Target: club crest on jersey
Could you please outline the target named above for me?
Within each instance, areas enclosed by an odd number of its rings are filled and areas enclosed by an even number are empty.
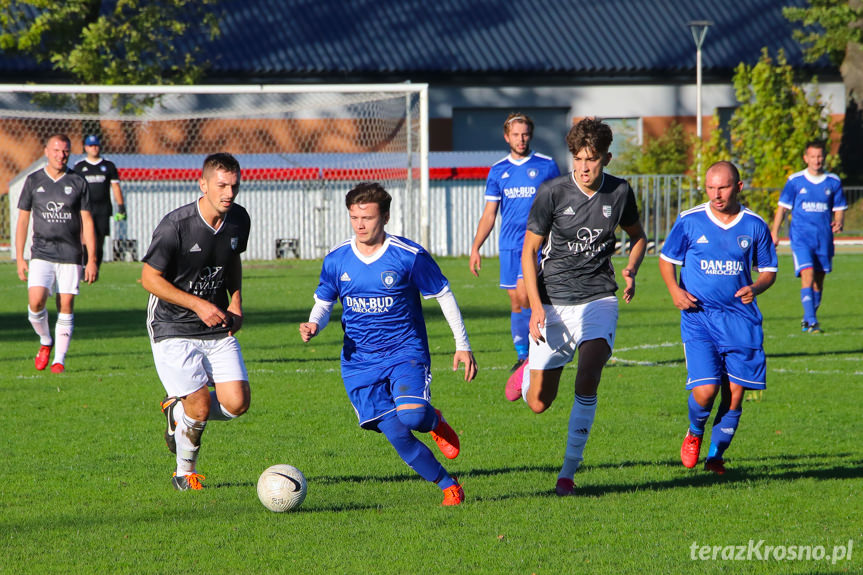
[[[392,271],[386,271],[381,273],[381,279],[384,286],[389,289],[395,286],[397,282],[398,278],[397,274]]]
[[[602,208],[602,215],[606,218],[610,218],[612,214],[612,206],[610,205],[603,205]]]
[[[70,186],[64,186],[64,193],[67,195],[71,195],[73,191],[73,188]]]
[[[231,249],[235,252],[238,246],[238,237],[232,237],[230,241]]]
[[[737,239],[738,246],[742,249],[748,249],[752,242],[752,237],[744,235],[742,236],[738,236]]]
[[[531,178],[536,178],[538,174],[538,170],[534,169],[529,169],[527,172],[528,176]]]

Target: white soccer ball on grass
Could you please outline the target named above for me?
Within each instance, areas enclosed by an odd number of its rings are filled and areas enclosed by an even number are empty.
[[[307,492],[307,482],[302,472],[294,466],[283,464],[278,464],[270,467],[261,474],[257,483],[257,494],[262,504],[268,509],[275,512],[284,512],[297,508],[305,499]]]

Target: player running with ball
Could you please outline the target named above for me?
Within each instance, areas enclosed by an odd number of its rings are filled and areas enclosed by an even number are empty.
[[[391,197],[379,183],[363,183],[351,190],[345,200],[355,236],[332,249],[325,257],[309,321],[298,326],[304,343],[316,336],[327,324],[335,301],[340,300],[343,310],[341,321],[344,334],[344,344],[341,356],[341,374],[348,395],[362,428],[383,433],[403,460],[424,479],[443,489],[443,505],[458,505],[464,501],[465,493],[457,479],[448,473],[425,445],[414,436],[413,431],[430,434],[446,458],[453,459],[459,454],[460,446],[457,434],[430,403],[431,361],[420,297],[437,299],[456,340],[453,369],[465,364],[464,380],[471,381],[477,373],[477,367],[457,303],[438,265],[422,247],[407,239],[387,234],[384,227],[389,221]]]

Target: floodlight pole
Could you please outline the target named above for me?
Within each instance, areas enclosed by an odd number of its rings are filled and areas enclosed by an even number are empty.
[[[698,20],[696,21],[691,21],[687,24],[690,29],[696,48],[696,130],[699,146],[697,153],[696,172],[696,190],[700,190],[701,184],[701,173],[702,121],[702,46],[708,29],[714,22],[706,20]]]

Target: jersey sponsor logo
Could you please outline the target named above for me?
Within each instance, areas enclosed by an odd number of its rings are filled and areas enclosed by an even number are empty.
[[[105,179],[106,179],[105,175],[95,174],[89,175],[89,174],[84,177],[88,183],[95,183],[99,184],[104,183]]]
[[[383,284],[388,290],[397,284],[398,276],[396,272],[390,271],[386,271],[381,273],[381,279]]]
[[[592,228],[581,227],[576,233],[577,241],[568,241],[567,246],[572,253],[577,254],[587,252],[597,252],[601,247],[601,245],[595,245],[597,240],[605,230],[598,228]]]
[[[343,308],[348,309],[356,313],[379,314],[388,312],[395,302],[395,298],[390,296],[380,297],[359,297],[345,296],[343,304]]]
[[[708,244],[709,242],[705,235],[701,235],[696,242],[698,244]]]
[[[73,191],[73,188],[70,186],[64,186],[64,193],[67,195],[71,195]]]
[[[563,215],[570,215],[574,216],[576,214],[571,206],[567,206],[567,208],[563,211]]]
[[[50,223],[64,223],[72,219],[72,212],[63,212],[64,203],[62,202],[49,201],[46,205],[46,210],[41,212],[44,220]]]
[[[508,198],[526,198],[533,197],[536,192],[536,187],[532,186],[518,186],[520,187],[503,188],[504,195]]]
[[[344,272],[340,277],[340,281],[345,281],[343,282],[351,281],[351,279],[347,272]]]
[[[737,237],[737,243],[740,248],[745,250],[750,246],[752,242],[752,238],[746,235],[742,235]]]
[[[202,251],[198,243],[196,243],[190,248],[189,253],[197,252],[201,252]]]
[[[200,297],[212,294],[223,287],[224,281],[222,274],[223,266],[208,266],[201,269],[198,278],[189,282],[189,290],[192,294]]]
[[[744,270],[744,266],[742,262],[735,260],[700,260],[700,267],[703,272],[708,275],[722,275],[731,276],[741,274]]]
[[[801,203],[801,209],[806,212],[816,213],[820,213],[825,212],[829,210],[828,204],[825,202],[809,201],[805,201]]]
[[[603,205],[602,208],[602,215],[606,218],[607,218],[611,217],[612,213],[612,206],[610,205]]]

